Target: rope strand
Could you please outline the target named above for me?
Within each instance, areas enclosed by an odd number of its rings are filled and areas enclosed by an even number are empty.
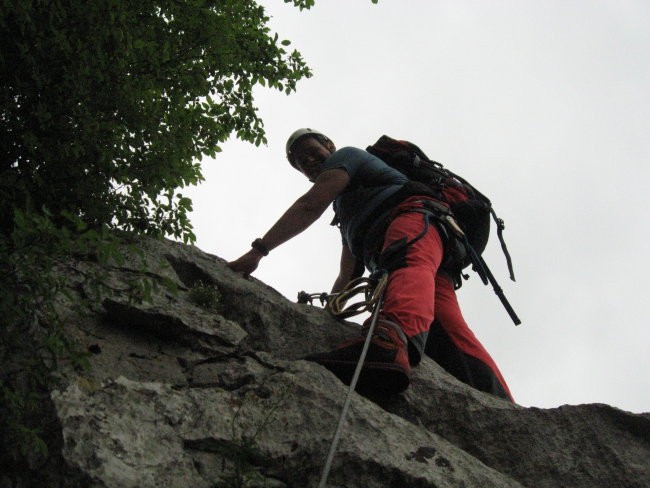
[[[341,435],[343,427],[351,401],[352,395],[355,390],[361,371],[371,340],[381,307],[383,298],[383,294],[387,281],[387,275],[385,272],[382,277],[374,288],[371,299],[374,306],[371,323],[367,335],[362,351],[348,390],[342,411],[339,418],[337,427],[335,431],[321,476],[318,488],[326,488],[326,483]],[[350,288],[352,289],[356,288],[356,284]],[[370,285],[363,285],[367,287]]]

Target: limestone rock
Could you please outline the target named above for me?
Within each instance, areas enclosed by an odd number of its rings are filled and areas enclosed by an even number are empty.
[[[322,367],[299,359],[310,353],[328,348],[358,331],[358,325],[336,321],[320,308],[292,303],[264,284],[232,273],[221,259],[192,247],[168,241],[142,240],[138,252],[127,252],[127,260],[104,271],[114,293],[97,307],[64,307],[68,333],[91,354],[89,371],[66,370],[64,380],[49,395],[51,403],[44,407],[55,419],[55,435],[49,442],[60,462],[48,478],[52,486],[125,487],[316,487],[348,388]],[[553,409],[524,408],[474,390],[454,379],[427,357],[413,372],[412,386],[403,394],[385,398],[354,396],[328,482],[329,487],[417,487],[640,488],[650,486],[650,417],[626,412],[604,405],[565,406]],[[133,300],[133,280],[143,274],[143,259],[147,275],[158,283],[149,302]],[[208,310],[192,302],[192,289],[197,285],[217,287],[220,301]],[[74,270],[92,270],[93,263],[77,262],[70,265],[70,294],[80,296],[88,292]],[[0,486],[35,486],[36,475],[17,471],[0,477]]]

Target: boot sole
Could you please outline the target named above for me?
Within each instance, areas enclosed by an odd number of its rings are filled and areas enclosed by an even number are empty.
[[[365,362],[360,374],[356,389],[359,391],[378,392],[390,394],[395,393],[399,393],[407,389],[410,383],[410,379],[408,373],[401,367],[396,364]],[[337,376],[346,385],[350,384],[357,366],[357,361],[311,359],[325,367]]]

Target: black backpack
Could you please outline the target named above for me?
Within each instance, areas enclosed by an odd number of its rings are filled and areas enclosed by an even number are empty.
[[[511,280],[515,281],[512,261],[503,237],[504,221],[497,216],[489,199],[463,178],[446,169],[442,164],[432,160],[416,145],[407,141],[397,140],[384,135],[374,144],[365,148],[368,152],[379,158],[408,177],[410,180],[425,184],[429,187],[447,204],[466,237],[465,243],[470,258],[463,266],[473,264],[474,270],[478,272],[485,284],[491,284],[517,326],[520,322],[512,308],[507,301],[501,289],[481,256],[489,239],[491,215],[495,223],[499,240],[506,259]]]

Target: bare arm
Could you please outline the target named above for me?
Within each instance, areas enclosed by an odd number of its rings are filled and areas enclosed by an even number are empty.
[[[334,169],[326,171],[319,175],[311,189],[294,203],[271,228],[262,238],[266,247],[270,250],[275,248],[302,232],[318,219],[339,194],[343,192],[347,186],[350,179],[347,172],[341,169]]]
[[[337,293],[344,289],[347,284],[353,279],[359,276],[363,273],[363,269],[360,269],[357,260],[352,253],[347,245],[343,245],[340,262],[340,269],[339,274],[334,283],[331,293]]]
[[[319,175],[311,189],[297,200],[280,218],[262,238],[263,245],[269,250],[273,249],[301,233],[317,220],[338,195],[344,191],[350,180],[348,173],[340,168],[325,171]],[[263,256],[259,251],[252,249],[228,265],[236,272],[243,272],[246,276],[254,271]]]

